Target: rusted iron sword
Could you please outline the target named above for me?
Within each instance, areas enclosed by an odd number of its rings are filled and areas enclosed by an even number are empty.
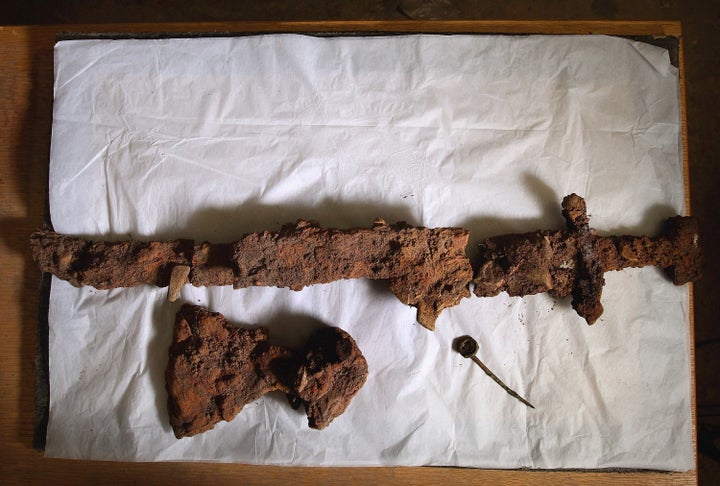
[[[255,286],[287,287],[297,291],[309,285],[350,278],[387,279],[391,290],[402,302],[417,307],[419,323],[432,330],[442,309],[454,306],[470,294],[469,285],[472,281],[476,296],[489,297],[504,291],[517,297],[546,291],[561,297],[573,294],[572,306],[591,325],[603,311],[600,303],[605,271],[652,265],[663,267],[677,286],[700,278],[701,254],[697,222],[694,218],[677,216],[668,219],[661,236],[599,236],[589,227],[584,200],[573,193],[562,201],[563,211],[568,227],[564,230],[548,230],[494,237],[482,242],[477,260],[472,265],[465,252],[469,235],[466,229],[413,227],[404,223],[388,224],[379,219],[371,228],[336,229],[320,227],[317,223],[303,220],[283,226],[280,230],[245,234],[236,242],[215,244],[184,239],[169,241],[90,241],[49,231],[40,231],[30,236],[32,253],[40,268],[77,286],[86,285],[104,289],[148,284],[170,288],[169,297],[174,298],[185,283],[200,286],[232,285],[236,288]]]

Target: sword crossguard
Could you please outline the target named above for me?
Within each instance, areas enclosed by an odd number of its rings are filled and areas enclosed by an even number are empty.
[[[512,297],[548,292],[557,297],[572,295],[572,306],[589,324],[593,324],[603,312],[601,301],[605,272],[632,267],[657,266],[663,268],[677,286],[697,280],[701,275],[702,254],[697,220],[690,217],[677,216],[666,219],[661,236],[600,236],[590,227],[585,202],[578,194],[570,194],[563,199],[562,206],[567,230],[544,230],[531,233],[504,235],[491,238],[480,244],[480,255],[474,263],[474,293],[480,297],[494,296],[505,290]]]

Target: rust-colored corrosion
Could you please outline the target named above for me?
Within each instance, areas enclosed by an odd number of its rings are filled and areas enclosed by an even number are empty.
[[[30,238],[33,254],[41,269],[77,285],[89,285],[102,289],[149,284],[169,288],[169,299],[175,299],[186,282],[199,286],[232,285],[236,288],[255,286],[287,287],[298,291],[305,286],[350,278],[387,279],[391,291],[404,303],[417,307],[419,323],[432,330],[440,313],[470,295],[469,285],[472,280],[476,296],[489,297],[504,291],[515,297],[549,291],[560,298],[573,294],[573,308],[591,324],[602,314],[601,297],[605,272],[630,267],[656,265],[665,269],[677,286],[700,278],[701,255],[697,222],[694,218],[677,216],[667,220],[662,234],[655,238],[644,236],[599,236],[590,228],[584,199],[572,193],[562,203],[567,229],[498,236],[481,243],[479,256],[472,265],[465,252],[469,234],[465,229],[415,227],[402,223],[389,225],[379,219],[372,228],[337,229],[321,227],[315,222],[301,220],[278,230],[245,234],[236,242],[215,244],[181,239],[167,242],[141,242],[137,241],[93,242],[46,231],[36,233]]]
[[[503,235],[491,238],[480,244],[480,254],[475,263],[474,292],[479,297],[495,296],[504,291],[514,297],[546,292],[559,297],[571,295],[573,308],[591,325],[602,315],[601,298],[605,272],[631,267],[658,266],[664,269],[677,286],[699,279],[701,275],[701,252],[699,241],[697,220],[689,217],[674,216],[666,220],[662,234],[654,238],[643,236],[599,236],[589,226],[584,199],[572,193],[563,200],[562,206],[568,229],[539,231],[531,233]]]
[[[323,429],[344,411],[365,382],[368,374],[367,362],[351,336],[341,329],[333,327],[322,328],[312,335],[303,349],[293,350],[268,343],[268,330],[262,327],[244,328],[232,326],[223,315],[198,306],[184,304],[177,314],[167,369],[165,373],[170,423],[177,438],[189,437],[213,428],[220,421],[230,421],[247,405],[270,391],[279,390],[284,392],[293,406],[304,404],[310,428]]]
[[[467,285],[472,277],[472,268],[465,252],[469,233],[464,229],[412,227],[404,223],[389,225],[379,219],[372,228],[337,229],[321,227],[315,222],[301,220],[296,223],[285,225],[278,231],[267,231],[246,234],[234,243],[216,244],[205,242],[197,244],[190,240],[177,240],[165,242],[117,241],[109,242],[92,242],[48,231],[35,233],[31,238],[33,255],[41,268],[77,286],[89,285],[99,289],[106,289],[147,284],[163,287],[170,286],[173,269],[178,266],[189,267],[188,282],[196,286],[232,285],[236,288],[259,286],[287,287],[296,290],[311,285],[352,278],[384,279],[389,281],[391,291],[404,303],[418,308],[418,322],[431,329],[442,309],[458,304],[462,298],[471,296]]]

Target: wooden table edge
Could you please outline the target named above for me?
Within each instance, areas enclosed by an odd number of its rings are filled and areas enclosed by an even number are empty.
[[[677,37],[680,41],[679,56],[682,152],[687,213],[690,209],[684,62],[682,47],[682,29],[680,21],[567,21],[559,20],[537,21],[457,20],[446,21],[384,20],[358,20],[354,21],[270,21],[68,24],[36,26],[0,26],[0,41],[26,42],[25,49],[51,49],[58,36],[75,33],[100,34],[128,33],[133,34],[222,35],[257,33],[355,33],[520,34],[599,35]],[[110,470],[121,467],[140,479],[152,470],[164,471],[164,477],[171,478],[182,472],[182,477],[190,479],[194,471],[202,472],[198,479],[214,471],[224,480],[249,477],[260,483],[271,484],[284,477],[297,483],[312,482],[321,479],[363,483],[389,479],[400,484],[409,484],[421,481],[427,484],[443,483],[446,479],[501,482],[505,484],[542,484],[559,481],[587,484],[604,484],[609,481],[622,484],[697,484],[697,453],[695,470],[680,472],[645,471],[523,470],[474,469],[470,468],[400,467],[321,468],[313,467],[259,466],[238,464],[184,463],[125,463],[47,459],[28,445],[21,453],[4,459],[12,462],[24,459],[49,465],[55,470],[72,472],[67,477],[82,477],[84,471],[88,477],[95,477],[99,468]],[[692,395],[693,443],[697,452],[697,440],[695,405],[695,363],[692,286],[690,292]],[[33,73],[27,72],[20,75],[30,77]]]
[[[86,24],[61,24],[38,26],[5,26],[0,29],[29,29],[59,33],[65,32],[132,33],[200,33],[211,34],[281,32],[333,32],[352,33],[357,32],[438,33],[533,34],[573,34],[577,35],[590,34],[681,37],[681,21],[607,21],[589,20],[585,21],[541,20],[524,21],[474,20],[354,20],[350,21],[326,20],[324,21],[262,21],[206,22],[134,23]]]

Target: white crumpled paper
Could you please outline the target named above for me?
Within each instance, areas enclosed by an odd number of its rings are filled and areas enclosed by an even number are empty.
[[[60,41],[57,45],[50,183],[51,216],[56,231],[96,239],[163,239],[181,237],[219,242],[302,218],[337,227],[370,226],[376,217],[428,226],[460,226],[470,229],[472,244],[492,235],[563,227],[559,201],[572,191],[586,197],[592,224],[601,233],[656,233],[663,218],[684,211],[683,172],[680,158],[678,72],[663,49],[625,39],[595,36],[536,36],[424,35],[322,38],[298,35],[264,35],[235,38]],[[246,406],[236,418],[196,437],[176,440],[168,423],[164,374],[177,304],[165,301],[166,289],[147,287],[99,291],[53,279],[50,306],[50,415],[46,456],[135,461],[202,460],[291,465],[424,465],[508,468],[652,468],[678,470],[693,468],[688,287],[675,287],[656,267],[607,273],[603,316],[592,328],[574,313],[568,301],[547,296],[470,298],[441,314],[434,334],[415,323],[415,310],[398,302],[383,283],[359,280],[312,286],[300,292],[274,288],[184,288],[180,301],[205,305],[234,322],[268,326],[276,343],[297,345],[318,325],[338,325],[352,334],[369,362],[370,376],[345,413],[323,431],[309,430],[303,410],[293,410],[279,393],[270,394]],[[479,357],[498,375],[538,408],[532,411],[509,396],[470,361],[450,350],[453,338],[471,333],[480,343]]]

